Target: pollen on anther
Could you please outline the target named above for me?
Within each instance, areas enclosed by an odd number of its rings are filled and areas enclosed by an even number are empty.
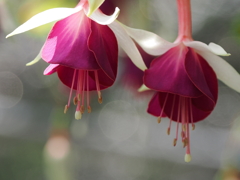
[[[82,105],[81,104],[80,111],[82,114],[83,114],[85,110],[85,107]]]
[[[64,112],[64,114],[66,114],[69,107],[67,106],[69,105],[65,105]]]
[[[192,130],[195,130],[195,124],[192,124]]]
[[[86,108],[88,109],[88,113],[91,113],[91,107],[89,106]]]
[[[168,127],[167,132],[168,135],[170,135],[170,127]]]
[[[78,99],[77,97],[74,97],[73,101],[74,105],[77,105]]]
[[[173,141],[173,146],[176,146],[177,142],[177,141],[176,137]]]
[[[157,122],[160,123],[161,123],[161,117],[158,117]]]
[[[98,99],[99,104],[102,104],[103,100],[101,95]]]

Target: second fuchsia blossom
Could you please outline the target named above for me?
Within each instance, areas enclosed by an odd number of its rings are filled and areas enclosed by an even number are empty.
[[[119,9],[117,7],[111,16],[104,15],[98,8],[105,0],[81,0],[75,8],[56,8],[45,11],[34,16],[7,36],[7,37],[24,32],[47,23],[58,20],[53,27],[46,40],[38,56],[31,62],[26,65],[31,65],[42,59],[50,64],[43,73],[46,75],[50,75],[56,72],[63,83],[70,88],[69,100],[64,110],[65,114],[70,106],[72,97],[76,108],[75,118],[80,119],[86,106],[89,113],[91,111],[89,91],[97,91],[99,103],[102,103],[102,96],[100,91],[109,87],[112,86],[116,79],[118,62],[118,46],[117,39],[121,41],[124,37],[129,45],[123,45],[126,47],[125,51],[133,61],[139,61],[142,67],[145,64],[141,64],[142,58],[131,38],[122,36],[122,32],[119,33],[118,30],[114,30],[118,26],[118,22],[114,22],[119,13]],[[107,26],[112,23],[111,27]],[[77,90],[74,94],[73,90]]]
[[[195,128],[195,123],[204,119],[213,111],[217,101],[218,91],[217,78],[238,92],[240,92],[240,77],[237,71],[225,61],[217,55],[226,56],[230,55],[223,48],[216,44],[212,43],[208,45],[198,41],[193,41],[192,36],[191,11],[190,0],[177,0],[178,7],[179,29],[178,37],[173,44],[152,33],[145,31],[124,27],[128,34],[148,53],[152,55],[159,56],[153,60],[149,68],[144,72],[144,86],[140,89],[151,89],[156,91],[148,106],[148,113],[158,117],[158,122],[161,123],[161,117],[168,117],[170,120],[169,126],[167,130],[167,134],[170,134],[172,121],[177,122],[176,136],[173,142],[174,147],[180,138],[186,150],[185,161],[187,162],[191,161],[190,144],[190,124],[194,130]]]

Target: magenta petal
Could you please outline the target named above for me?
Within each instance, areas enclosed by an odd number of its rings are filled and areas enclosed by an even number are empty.
[[[99,69],[99,67],[97,63],[93,53],[88,48],[87,44],[89,36],[91,32],[91,20],[85,15],[83,11],[74,14],[64,19],[57,22],[52,29],[43,47],[42,52],[42,58],[47,62],[53,64],[58,64],[63,65],[77,69],[86,69],[90,70]]]
[[[193,49],[189,48],[189,50],[186,56],[185,63],[186,72],[193,83],[201,92],[213,101],[216,101],[217,97],[217,79],[215,74],[211,67],[208,64],[203,58],[196,53],[195,53]]]
[[[46,75],[50,75],[56,72],[58,68],[60,65],[58,64],[51,64],[45,69],[43,74]]]
[[[108,26],[100,25],[92,21],[91,26],[92,31],[88,42],[89,49],[91,49],[92,50],[99,65],[101,69],[105,72],[107,76],[113,80],[117,79],[116,78],[117,71],[118,55],[118,47],[116,38],[114,34],[110,28]]]
[[[168,51],[163,55],[155,59],[151,64],[149,69],[145,71],[144,80],[144,84],[151,89],[163,92],[167,92],[184,96],[189,97],[198,97],[202,95],[202,93],[195,86],[191,81],[188,76],[185,69],[185,61],[186,55],[188,51],[188,48],[181,44],[180,45],[173,48]]]
[[[156,92],[150,101],[148,105],[148,107],[147,112],[155,116],[159,117],[161,114],[162,109],[160,104],[159,97],[160,99],[159,94],[157,91],[157,94]],[[166,117],[165,113],[163,112],[161,117]]]

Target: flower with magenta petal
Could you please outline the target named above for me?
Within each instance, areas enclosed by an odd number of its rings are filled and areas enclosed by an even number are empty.
[[[71,89],[70,92],[69,99],[64,111],[66,113],[70,105],[70,102],[73,95],[73,90],[77,90],[73,100],[74,104],[77,105],[75,116],[76,119],[80,119],[84,110],[84,105],[86,102],[88,111],[91,112],[89,91],[97,91],[98,97],[98,101],[102,104],[102,98],[100,90],[110,87],[115,81],[117,72],[118,52],[118,43],[123,48],[128,55],[135,63],[138,62],[140,68],[145,69],[145,66],[142,62],[142,58],[135,45],[132,39],[128,36],[126,32],[119,23],[115,21],[119,13],[119,9],[117,7],[111,16],[104,15],[99,8],[104,1],[105,0],[81,0],[75,8],[56,8],[44,11],[36,15],[20,26],[7,36],[8,37],[24,32],[53,21],[57,21],[48,36],[47,39],[40,52],[34,60],[27,64],[27,66],[34,64],[40,60],[41,58],[50,64],[44,72],[45,75],[49,75],[56,72],[63,83]]]
[[[190,125],[192,125],[192,129],[195,129],[195,123],[204,119],[212,112],[217,102],[218,92],[217,78],[235,90],[240,92],[240,77],[237,71],[225,61],[217,55],[227,56],[230,55],[223,48],[216,44],[212,43],[208,45],[197,41],[193,41],[191,29],[191,13],[190,0],[177,0],[178,7],[179,27],[179,32],[178,37],[173,44],[152,33],[142,30],[134,29],[124,26],[123,26],[128,35],[132,37],[146,52],[152,55],[159,56],[153,60],[149,68],[144,72],[144,84],[141,89],[142,90],[151,89],[156,91],[148,106],[148,113],[158,117],[158,122],[161,123],[161,117],[168,117],[170,120],[169,126],[166,133],[170,135],[172,121],[177,122],[176,136],[173,142],[174,147],[179,139],[179,134],[181,134],[181,139],[186,150],[185,161],[187,162],[191,161],[190,148]]]

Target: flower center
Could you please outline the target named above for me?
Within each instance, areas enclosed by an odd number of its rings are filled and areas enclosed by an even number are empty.
[[[73,89],[75,81],[76,79],[76,93],[73,99],[74,106],[75,104],[76,106],[75,119],[81,119],[83,112],[84,114],[85,108],[85,103],[87,106],[88,113],[92,112],[91,111],[89,89],[89,76],[90,70],[79,70],[75,69],[74,71],[71,88],[67,105],[65,105],[64,113],[66,113],[70,106],[72,96],[73,92]],[[101,105],[102,102],[102,98],[100,90],[100,86],[99,81],[98,74],[97,70],[91,70],[94,72],[94,76],[96,84],[96,88],[98,96],[98,101]]]
[[[185,160],[186,162],[190,162],[191,160],[190,147],[190,132],[189,127],[190,123],[192,126],[192,130],[196,129],[195,128],[195,124],[193,122],[193,116],[192,109],[191,98],[181,96],[177,95],[173,95],[173,102],[171,110],[169,128],[168,126],[167,133],[169,135],[170,135],[172,120],[173,122],[173,117],[174,113],[177,113],[176,117],[177,117],[176,137],[174,138],[173,142],[173,146],[176,146],[177,142],[179,138],[178,136],[179,134],[179,124],[181,124],[181,139],[183,144],[183,148],[186,148]],[[164,100],[162,109],[159,117],[158,118],[158,123],[162,122],[161,121],[161,117],[163,117],[163,114],[168,97],[169,93],[168,93],[165,98]],[[178,103],[177,101],[178,99]]]

